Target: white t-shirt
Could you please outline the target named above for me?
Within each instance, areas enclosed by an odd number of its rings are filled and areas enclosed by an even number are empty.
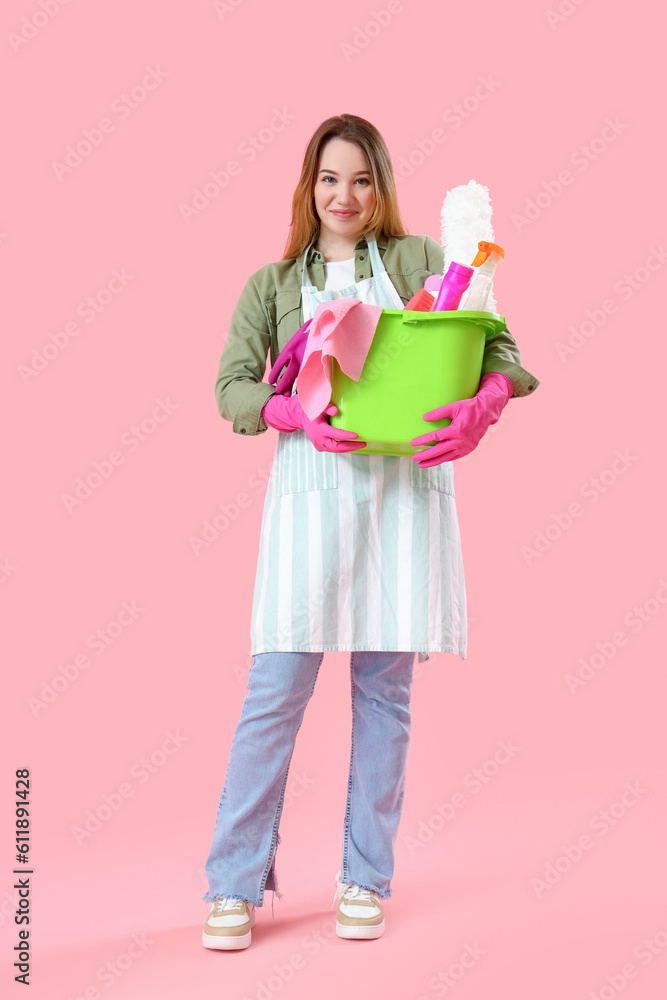
[[[355,256],[347,260],[331,262],[325,262],[324,268],[325,272],[325,290],[333,290],[335,299],[341,298],[340,290],[355,284]],[[360,301],[370,304],[376,304],[371,296],[369,284],[363,279],[358,290]]]

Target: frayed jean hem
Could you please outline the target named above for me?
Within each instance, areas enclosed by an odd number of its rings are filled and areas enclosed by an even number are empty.
[[[264,904],[259,902],[258,898],[252,898],[234,893],[216,893],[208,890],[202,897],[202,901],[212,903],[227,896],[232,896],[253,904],[257,908],[261,908]],[[272,913],[273,911],[273,902],[276,896],[280,900],[284,900],[284,894],[276,889],[274,890],[267,890],[272,892]]]

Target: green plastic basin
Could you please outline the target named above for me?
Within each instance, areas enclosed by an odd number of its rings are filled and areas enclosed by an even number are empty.
[[[368,446],[350,454],[412,455],[430,446],[413,447],[409,443],[412,438],[449,424],[451,420],[423,421],[423,413],[447,403],[474,396],[478,389],[486,339],[505,329],[505,317],[489,312],[460,310],[432,312],[383,309],[359,381],[355,382],[343,373],[335,359],[331,359],[332,401],[339,409],[339,414],[330,418],[332,426],[356,432]]]

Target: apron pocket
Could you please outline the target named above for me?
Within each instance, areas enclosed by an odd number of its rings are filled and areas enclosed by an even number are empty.
[[[303,430],[288,433],[281,434],[276,454],[278,490],[281,497],[287,494],[334,489],[338,488],[338,454],[330,452],[318,452]]]
[[[451,461],[434,466],[421,469],[410,457],[410,481],[413,488],[432,489],[454,497],[453,468]]]

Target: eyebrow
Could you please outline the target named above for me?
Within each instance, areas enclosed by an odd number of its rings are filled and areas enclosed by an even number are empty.
[[[338,172],[333,170],[321,169],[318,173],[325,173],[334,175],[338,176]],[[353,176],[366,175],[370,175],[370,171],[365,170],[356,172]]]

